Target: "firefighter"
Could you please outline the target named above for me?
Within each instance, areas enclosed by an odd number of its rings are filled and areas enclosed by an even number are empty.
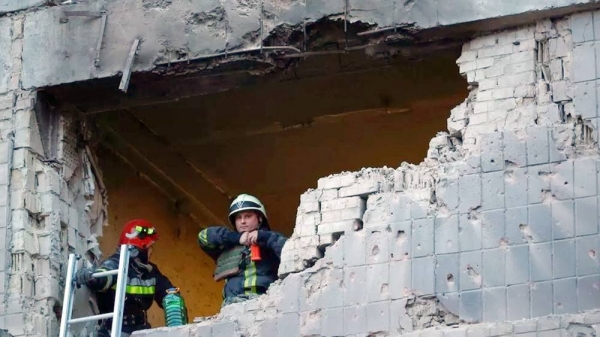
[[[240,194],[231,204],[229,208],[229,221],[236,228],[236,232],[220,226],[210,227],[201,231],[198,237],[200,247],[217,262],[214,274],[215,281],[225,280],[222,306],[251,299],[265,293],[270,285],[276,280],[282,249],[287,239],[277,232],[271,231],[264,205],[256,197],[246,194]],[[252,261],[250,247],[255,244],[260,251],[260,261]]]
[[[147,319],[147,311],[154,301],[164,310],[162,302],[167,293],[178,291],[167,277],[160,272],[156,265],[150,262],[152,246],[158,239],[157,231],[149,221],[137,219],[127,222],[122,231],[119,242],[119,246],[126,244],[130,245],[130,257],[126,290],[126,295],[123,312],[122,336],[128,336],[135,331],[152,328]],[[118,269],[120,256],[120,250],[109,257],[97,268],[88,268],[77,271],[76,280],[78,286],[84,285],[96,293],[97,300],[100,313],[109,313],[113,311],[117,276],[109,276],[98,278],[91,278],[93,273]],[[106,319],[98,322],[98,337],[109,337],[113,319]]]

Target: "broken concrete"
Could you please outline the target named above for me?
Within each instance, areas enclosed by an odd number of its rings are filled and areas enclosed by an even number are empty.
[[[0,3],[0,14],[4,14],[34,7],[41,6],[48,3],[48,1],[42,0],[2,0]]]
[[[477,38],[466,44],[458,64],[471,86],[471,93],[462,105],[453,110],[449,122],[450,133],[440,133],[431,142],[426,159],[418,165],[402,164],[398,169],[366,169],[329,176],[319,180],[317,188],[302,195],[294,234],[284,248],[279,272],[284,279],[273,284],[266,295],[249,302],[224,307],[219,316],[177,329],[156,329],[137,333],[133,336],[164,336],[175,333],[203,336],[258,336],[293,335],[297,336],[406,335],[426,336],[449,335],[506,336],[515,334],[552,335],[570,334],[595,335],[600,274],[597,264],[599,168],[597,113],[593,100],[574,109],[572,100],[594,97],[577,98],[578,81],[595,81],[597,76],[580,70],[595,65],[575,56],[578,50],[596,38],[580,31],[583,20],[595,18],[597,12],[549,21]]]
[[[9,85],[11,79],[12,71],[12,55],[10,47],[5,47],[0,52],[0,64],[2,65],[3,71],[0,71],[0,92],[4,92],[8,91]],[[0,20],[0,45],[5,46],[12,46],[12,41],[13,41],[11,32],[12,28],[12,20]]]
[[[16,137],[12,151],[10,190],[11,225],[9,229],[11,261],[6,265],[11,266],[6,291],[6,304],[12,313],[2,318],[5,325],[13,335],[29,334],[57,335],[59,318],[54,312],[62,306],[62,298],[66,271],[62,266],[70,253],[79,253],[85,257],[79,264],[97,263],[101,256],[96,238],[101,235],[106,219],[106,202],[102,185],[97,183],[93,157],[83,148],[78,148],[72,135],[77,135],[78,124],[65,119],[61,119],[62,130],[58,136],[60,144],[57,161],[50,164],[43,161],[43,152],[39,128],[51,126],[37,123],[36,118],[25,118],[24,129],[15,129]],[[75,303],[74,316],[91,314],[87,290],[79,291]],[[32,115],[33,106],[24,106],[15,113],[18,121],[21,114]],[[79,331],[87,327],[77,326],[74,331]],[[35,103],[33,96],[29,101]]]
[[[505,336],[565,336],[592,337],[597,335],[598,329],[599,315],[598,311],[591,311],[583,314],[556,316],[550,316],[513,322],[508,322],[462,326],[458,326],[442,329],[438,327],[411,332],[399,330],[391,332],[378,332],[371,336],[399,336],[416,337],[421,336],[432,337],[445,336],[476,336],[480,337]],[[179,334],[193,336],[241,336],[238,332],[232,330],[231,326],[222,325],[213,327],[200,323],[194,330],[188,331],[184,328],[150,330],[136,335],[151,337],[165,336],[164,332],[168,331],[174,335]],[[268,329],[264,330],[262,336],[282,336],[293,331],[291,325],[284,326],[284,321],[281,325],[274,324]],[[324,333],[323,336],[331,336],[335,334]],[[223,330],[231,335],[223,334]],[[315,333],[311,335],[320,335],[319,333]]]
[[[92,263],[101,256],[96,238],[100,234],[106,218],[104,192],[97,178],[93,155],[78,143],[82,136],[80,125],[75,119],[67,116],[52,119],[40,114],[45,107],[39,104],[37,93],[21,89],[21,81],[24,14],[0,18],[0,25],[5,32],[0,39],[7,43],[0,57],[6,71],[0,79],[0,214],[3,219],[0,223],[0,329],[10,336],[40,335],[47,336],[57,335],[65,272],[64,264],[69,253],[77,253],[85,256],[81,263]],[[77,302],[76,315],[91,313],[86,295],[84,290]],[[73,331],[85,331],[86,327],[78,326]],[[42,128],[53,132],[39,132]]]
[[[299,53],[303,45],[270,45],[265,43],[269,37],[275,37],[281,29],[302,32],[305,25],[325,18],[358,22],[384,29],[396,26],[426,29],[507,16],[516,16],[507,24],[515,25],[532,21],[523,14],[533,11],[551,10],[563,13],[577,10],[576,5],[594,6],[597,2],[589,0],[549,0],[527,5],[515,4],[498,5],[492,1],[463,1],[452,7],[441,6],[435,1],[364,1],[349,1],[346,6],[343,1],[310,0],[305,3],[280,0],[238,2],[214,0],[197,0],[185,2],[124,0],[118,1],[83,3],[50,7],[27,14],[25,27],[23,88],[42,87],[91,79],[114,76],[122,72],[132,43],[137,37],[142,40],[134,65],[134,71],[150,71],[158,64],[166,64],[228,54],[247,53],[265,52]],[[101,32],[101,17],[65,16],[67,11],[85,11],[107,13],[106,30]],[[101,56],[97,67],[94,62],[97,51]],[[498,23],[498,29],[509,21]],[[97,44],[101,40],[101,50],[97,50]]]

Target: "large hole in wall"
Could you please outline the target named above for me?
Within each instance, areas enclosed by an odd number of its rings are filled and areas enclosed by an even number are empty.
[[[445,130],[449,111],[467,96],[465,80],[459,76],[455,62],[460,50],[448,49],[410,60],[401,56],[385,59],[368,58],[364,52],[310,57],[295,65],[266,74],[236,78],[244,66],[230,67],[226,76],[205,76],[201,74],[165,77],[148,84],[153,77],[133,77],[129,96],[117,92],[115,81],[98,81],[47,90],[59,104],[70,105],[84,116],[88,125],[98,125],[92,146],[100,164],[109,202],[109,225],[105,227],[101,245],[105,256],[114,251],[122,225],[130,219],[145,218],[155,223],[161,236],[152,259],[168,277],[182,289],[192,317],[213,315],[220,309],[222,284],[212,281],[214,263],[197,245],[197,231],[208,225],[225,224],[230,198],[242,192],[254,194],[265,203],[272,228],[290,237],[293,231],[300,193],[316,186],[318,178],[339,172],[358,170],[364,167],[397,167],[402,161],[421,162],[427,150],[429,141],[438,131]],[[153,92],[166,92],[178,85],[187,97],[155,97],[147,100],[135,98],[135,91],[144,86],[154,86]],[[163,325],[163,313],[154,306],[149,317],[154,326]],[[223,86],[207,94],[195,95],[191,88]],[[236,88],[225,88],[229,78],[235,78]]]

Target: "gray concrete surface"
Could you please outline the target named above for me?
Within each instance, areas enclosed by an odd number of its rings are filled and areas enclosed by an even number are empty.
[[[44,0],[2,0],[0,3],[0,14],[2,14],[21,10],[34,7],[43,5],[48,2]]]
[[[225,307],[218,317],[196,325],[174,329],[157,329],[133,334],[139,336],[164,336],[175,332],[185,334],[200,328],[206,336],[215,335],[215,326],[229,325],[239,335],[277,336],[283,334],[294,336],[322,335],[327,336],[397,335],[422,336],[595,336],[598,332],[596,313],[576,314],[598,308],[600,302],[598,258],[598,198],[600,178],[597,130],[574,136],[586,123],[576,119],[585,115],[588,122],[597,119],[597,95],[586,94],[576,99],[580,103],[574,110],[564,93],[586,83],[572,81],[573,77],[592,71],[588,81],[597,81],[596,64],[577,57],[577,49],[587,45],[588,52],[598,37],[585,26],[600,15],[596,12],[555,21],[543,20],[536,24],[475,39],[466,44],[458,65],[471,84],[493,80],[493,85],[473,86],[470,97],[452,112],[449,125],[465,117],[470,121],[460,132],[463,142],[456,142],[447,134],[439,134],[431,141],[427,158],[419,165],[403,164],[397,169],[364,169],[359,172],[338,174],[320,179],[315,190],[307,191],[301,198],[295,234],[285,246],[279,272],[285,279],[271,286],[268,294],[250,302]],[[317,246],[335,232],[345,234],[325,251],[325,256],[309,268],[303,262],[312,258]],[[541,69],[555,62],[565,66],[558,77],[542,79]],[[352,231],[352,220],[357,217],[364,219],[364,230]],[[541,61],[534,51],[551,50]],[[530,63],[538,67],[515,67],[518,62]],[[556,105],[562,106],[568,114],[561,118]],[[550,47],[565,43],[566,52]],[[273,311],[263,316],[258,308]],[[322,201],[322,195],[336,196]],[[543,88],[556,89],[546,93]]]
[[[11,53],[12,41],[13,41],[11,32],[12,26],[12,20],[5,18],[0,18],[0,46],[6,46],[0,49],[0,93],[4,93],[8,91],[9,83],[12,73],[12,60]]]
[[[588,82],[597,80],[595,59],[577,57],[578,47],[593,44],[599,37],[581,21],[592,22],[600,13],[577,15],[481,37],[466,43],[458,63],[462,73],[473,85],[493,81],[489,86],[474,85],[467,101],[452,111],[449,125],[468,119],[458,131],[461,142],[442,132],[431,140],[427,157],[420,165],[402,164],[398,169],[366,168],[358,172],[338,174],[320,179],[315,190],[308,190],[301,198],[295,233],[283,249],[280,276],[288,276],[270,287],[268,294],[250,302],[226,306],[216,318],[182,328],[143,331],[133,335],[158,337],[177,333],[195,335],[195,329],[202,329],[202,336],[218,336],[224,323],[237,336],[312,336],[362,336],[367,335],[404,336],[596,336],[600,328],[596,311],[576,315],[599,307],[600,297],[598,185],[600,181],[600,161],[597,129],[577,133],[597,117],[598,95],[586,95],[575,109],[565,91],[577,92],[579,74],[586,74]],[[324,258],[314,255],[319,242],[328,242],[332,232],[345,235],[326,249]],[[565,65],[558,77],[544,77],[540,70],[555,62]],[[365,229],[354,231],[351,225],[358,212]],[[551,51],[539,60],[535,51]],[[304,261],[318,259],[315,265],[308,268]],[[567,52],[552,48],[564,43]],[[557,104],[567,113],[561,118]],[[514,66],[519,62],[529,63],[526,67]],[[338,196],[321,201],[323,195]],[[271,310],[266,316],[260,310]]]
[[[448,121],[452,134],[442,133],[433,138],[423,164],[373,169],[321,178],[316,189],[302,195],[296,232],[283,251],[280,274],[288,278],[272,286],[268,295],[251,302],[226,307],[214,321],[176,329],[141,332],[139,336],[206,335],[218,336],[255,335],[361,335],[385,331],[427,336],[472,336],[496,336],[516,333],[534,336],[559,336],[565,333],[593,336],[600,321],[597,313],[573,314],[598,308],[600,289],[598,206],[600,159],[598,152],[598,69],[595,43],[600,40],[598,13],[587,12],[552,22],[546,21],[468,41],[457,64],[469,83],[477,83],[465,103],[453,110]],[[0,42],[12,46],[0,52],[0,91],[10,91],[2,101],[2,140],[14,157],[1,172],[13,174],[0,180],[2,207],[10,207],[13,235],[0,252],[17,262],[10,273],[0,275],[9,285],[0,326],[14,335],[51,335],[58,323],[49,310],[60,296],[58,277],[28,275],[31,260],[47,262],[47,270],[58,275],[59,264],[49,265],[50,255],[58,261],[58,230],[45,235],[35,226],[67,227],[67,245],[76,252],[94,248],[91,233],[100,231],[104,215],[100,206],[96,219],[77,219],[77,212],[87,206],[73,202],[100,193],[98,189],[83,197],[68,188],[53,191],[53,168],[39,160],[39,128],[32,114],[35,94],[17,89],[46,86],[114,75],[122,69],[133,38],[143,38],[135,70],[150,70],[156,62],[223,51],[226,45],[232,49],[258,47],[257,32],[262,15],[255,0],[236,6],[234,1],[135,1],[131,0],[55,7],[25,13],[23,56],[20,52],[20,18],[0,17],[0,30],[8,33]],[[596,4],[591,1],[538,1],[534,7],[518,3],[466,2],[449,7],[440,1],[394,2],[393,11],[383,1],[350,1],[350,9],[337,1],[265,2],[265,36],[282,24],[299,25],[303,18],[342,17],[383,26],[410,22],[422,29],[578,4]],[[74,17],[61,21],[63,10],[105,10],[109,14],[99,70],[92,65],[101,21],[96,18]],[[76,170],[90,170],[89,163],[66,162],[61,183],[71,180]],[[60,155],[76,152],[66,127]],[[304,262],[318,258],[318,248],[329,244],[325,256],[309,269]],[[357,233],[351,229],[356,216],[364,219],[365,228]],[[74,187],[95,185],[93,177],[73,183]],[[22,297],[38,286],[37,301]],[[22,75],[12,63],[16,61],[23,64]],[[332,234],[345,233],[334,245]],[[549,51],[539,60],[535,51]],[[495,323],[465,327],[464,323]],[[526,320],[516,323],[500,323],[505,320]]]
[[[122,0],[50,7],[27,15],[25,35],[23,86],[27,88],[47,86],[115,75],[124,69],[131,44],[135,38],[141,38],[142,42],[134,67],[135,71],[151,70],[156,62],[190,58],[223,52],[227,45],[228,51],[259,47],[261,18],[263,23],[263,38],[268,37],[278,27],[285,25],[300,28],[305,18],[310,22],[326,17],[343,20],[345,11],[350,22],[361,22],[381,27],[389,27],[395,24],[413,24],[420,29],[457,24],[577,5],[592,5],[598,2],[590,0],[553,0],[539,1],[523,4],[517,1],[504,2],[465,0],[449,5],[437,0],[405,1],[351,0],[346,10],[344,1],[308,0],[304,3],[290,0],[264,0],[264,13],[260,12],[258,0],[239,3],[227,0],[196,0],[183,2]],[[93,62],[99,32],[100,18],[71,17],[68,23],[60,23],[61,12],[65,10],[93,10],[104,9],[108,15],[108,19],[101,56],[101,66],[95,69]]]

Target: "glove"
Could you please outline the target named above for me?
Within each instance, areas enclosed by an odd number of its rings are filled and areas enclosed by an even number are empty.
[[[77,287],[79,288],[83,285],[87,286],[89,282],[92,278],[92,275],[95,271],[89,268],[85,268],[80,270],[76,273],[76,274],[75,278]]]
[[[129,248],[129,255],[131,259],[135,259],[136,258],[140,255],[140,251],[137,247],[133,246],[134,247]]]

